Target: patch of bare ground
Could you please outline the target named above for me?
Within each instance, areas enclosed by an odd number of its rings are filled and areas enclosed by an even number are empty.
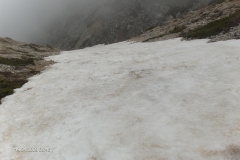
[[[13,93],[14,93],[14,89],[21,87],[22,85],[26,83],[28,78],[32,76],[41,72],[47,66],[54,63],[55,62],[44,60],[44,56],[45,57],[58,54],[60,51],[57,49],[53,48],[49,46],[42,46],[34,44],[28,44],[20,42],[15,41],[9,38],[0,38],[0,105],[1,103],[1,99]]]

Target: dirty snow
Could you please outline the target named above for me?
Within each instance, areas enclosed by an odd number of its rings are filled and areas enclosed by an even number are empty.
[[[97,46],[76,51],[64,52],[60,55],[47,58],[57,62],[41,74],[30,78],[30,81],[21,88],[16,90],[15,94],[5,98],[3,103],[0,107],[0,159],[5,160],[127,160],[200,160],[204,159],[219,160],[240,160],[240,40],[233,40],[208,44],[206,40],[184,41],[175,39],[171,40],[151,43],[135,43],[125,42],[104,46]],[[37,148],[37,152],[23,152],[32,148]],[[40,151],[47,148],[45,152]]]

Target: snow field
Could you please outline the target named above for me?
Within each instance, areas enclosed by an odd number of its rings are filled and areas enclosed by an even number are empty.
[[[225,160],[240,159],[240,73],[240,40],[234,40],[207,44],[207,40],[183,41],[179,39],[150,43],[137,43],[123,42],[105,46],[101,45],[81,50],[71,51],[47,58],[57,62],[42,73],[31,78],[29,82],[16,91],[14,95],[8,96],[0,107],[0,160],[7,160],[130,160]],[[17,152],[15,148],[38,148],[38,152]],[[50,148],[50,152],[39,152],[39,148]]]

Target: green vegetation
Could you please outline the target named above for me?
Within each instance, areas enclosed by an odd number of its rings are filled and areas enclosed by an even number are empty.
[[[186,30],[186,26],[175,26],[173,30],[168,33],[175,33],[182,32],[185,28]]]
[[[34,65],[34,59],[30,58],[19,59],[15,58],[6,58],[0,57],[0,64],[2,64],[14,66],[25,66],[30,64]]]
[[[185,38],[189,38],[198,39],[205,38],[216,35],[222,32],[226,32],[230,30],[231,27],[237,26],[240,22],[240,9],[233,14],[228,17],[224,18],[211,22],[206,25],[195,29],[183,35],[181,35]]]
[[[13,94],[15,88],[20,88],[23,84],[27,82],[26,80],[7,80],[3,79],[1,80],[0,81],[0,100],[6,96]]]

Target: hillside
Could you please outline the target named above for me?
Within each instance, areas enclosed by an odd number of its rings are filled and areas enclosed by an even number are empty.
[[[102,4],[98,6],[90,12],[86,14],[80,12],[67,18],[63,19],[57,24],[54,23],[51,29],[49,30],[47,43],[55,47],[65,50],[77,49],[95,45],[98,44],[108,44],[126,40],[130,38],[138,35],[144,32],[150,28],[161,25],[166,21],[173,18],[177,18],[182,16],[188,12],[206,6],[212,0],[177,0],[179,1],[171,0],[121,0],[123,1],[116,0],[112,0]]]
[[[40,73],[45,67],[45,66],[49,65],[53,63],[52,61],[45,61],[44,58],[45,57],[53,55],[58,54],[60,51],[49,46],[42,46],[34,44],[28,44],[20,42],[15,41],[9,38],[0,38],[0,105],[1,103],[1,99],[6,96],[12,94],[14,89],[17,88],[21,87],[24,83],[26,83],[28,78],[31,77],[36,74]]]
[[[230,1],[224,1],[221,3],[215,4],[199,10],[193,11],[180,18],[168,21],[165,25],[154,28],[138,36],[131,38],[131,41],[144,42],[148,42],[171,39],[178,37],[184,37],[184,39],[191,39],[208,38],[211,42],[223,40],[236,39],[240,39],[240,0],[232,0]]]

